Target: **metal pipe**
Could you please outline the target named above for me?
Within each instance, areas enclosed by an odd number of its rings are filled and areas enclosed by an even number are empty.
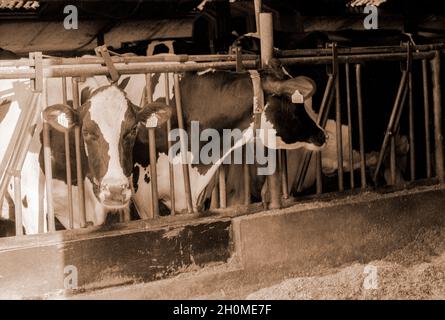
[[[426,175],[428,179],[432,176],[431,168],[431,164],[430,131],[430,117],[429,112],[430,114],[429,98],[428,75],[427,60],[422,60],[422,70],[423,80],[424,114],[424,118],[425,140],[425,145],[426,167]]]
[[[174,173],[174,169],[173,165],[169,160],[169,177],[170,195],[171,205],[170,212],[171,216],[176,214],[175,201],[175,188]],[[165,100],[167,105],[171,105],[170,96],[170,92],[169,87],[170,89],[169,80],[169,75],[170,74],[166,73],[164,74],[165,78]],[[172,119],[168,119],[167,122],[166,126],[167,134],[167,144],[168,150],[171,150],[172,144],[172,143],[168,137],[172,129],[171,120]]]
[[[434,124],[435,148],[436,174],[437,177],[441,183],[444,181],[444,175],[445,177],[444,168],[443,140],[442,125],[442,107],[441,84],[441,68],[440,64],[441,62],[440,53],[441,52],[437,51],[433,60],[431,61],[433,93]]]
[[[188,150],[186,140],[187,139],[184,135],[185,129],[183,116],[181,96],[179,80],[179,76],[176,72],[174,75],[174,85],[176,108],[177,112],[178,126],[180,130],[180,140],[181,146],[182,162],[184,181],[184,186],[185,190],[187,207],[188,213],[193,213],[194,209],[193,210],[192,196],[191,194],[190,179],[188,161]]]
[[[364,54],[387,53],[406,53],[406,49],[400,46],[376,46],[371,47],[360,47],[338,48],[339,55],[352,54]],[[284,50],[280,50],[276,53],[277,57],[302,56],[329,55],[332,53],[331,49],[325,48],[321,48],[319,49],[304,49]],[[423,45],[411,46],[414,51],[430,51],[440,49],[445,49],[445,45],[441,44],[433,44],[431,45]]]
[[[21,186],[21,176],[20,178],[21,173],[19,171],[18,173],[15,177],[14,175],[14,184],[15,212],[15,222],[16,236],[18,236],[23,235],[22,208]]]
[[[81,228],[86,227],[86,217],[85,198],[84,177],[82,163],[81,145],[82,141],[81,136],[80,127],[76,126],[74,130],[75,143],[76,165],[76,170],[78,193],[79,212],[80,216],[79,219]],[[78,110],[80,106],[79,89],[79,79],[75,78],[72,78],[72,84],[73,106],[73,110]]]
[[[262,0],[254,0],[254,9],[255,15],[256,29],[256,33],[259,34],[260,32],[260,18],[259,16],[262,10]]]
[[[349,153],[349,161],[350,167],[349,165],[350,177],[350,186],[352,191],[355,187],[354,182],[354,166],[352,138],[352,128],[351,99],[350,76],[350,66],[348,62],[346,65],[345,63],[346,83],[347,106],[348,129],[348,133]]]
[[[363,110],[362,90],[361,79],[361,70],[362,66],[360,64],[356,64],[356,78],[357,100],[358,119],[359,131],[360,164],[361,180],[361,189],[367,189],[366,172],[366,161],[365,157],[364,138]]]
[[[223,166],[222,164],[219,168],[219,176],[218,180],[219,184],[219,192],[220,208],[225,209],[227,206],[227,195],[226,190],[225,171],[225,170]]]
[[[151,186],[152,206],[153,218],[159,218],[159,199],[158,190],[156,160],[156,132],[155,134],[156,128],[154,127],[148,127],[149,143],[149,148],[150,168]]]
[[[391,136],[390,155],[390,171],[391,185],[396,185],[396,145],[395,136],[393,135]]]
[[[70,229],[74,229],[73,199],[72,194],[72,185],[71,164],[71,160],[70,139],[69,132],[64,132],[64,136],[65,158],[67,183],[68,209],[69,225]],[[62,77],[62,88],[63,104],[67,105],[67,86],[66,77]]]
[[[202,71],[211,68],[219,69],[223,70],[236,68],[237,61],[219,61],[217,62],[202,62],[183,64],[148,63],[144,66],[141,62],[136,65],[124,64],[115,64],[116,70],[122,75],[126,74],[145,73],[181,72],[192,71]],[[85,77],[103,75],[107,75],[109,71],[107,67],[100,66],[43,66],[44,77],[48,78],[53,77],[59,78],[64,76],[69,77]],[[347,55],[338,56],[338,63],[357,63],[371,61],[401,61],[406,59],[406,53],[388,53],[386,54]],[[284,65],[305,65],[328,64],[332,62],[332,57],[309,57],[281,58],[277,59]],[[31,69],[20,69],[18,70],[2,70],[0,74],[0,79],[35,79],[35,72]],[[413,52],[412,56],[413,60],[424,59],[432,59],[436,53],[428,51],[429,52]],[[244,68],[251,69],[258,67],[257,60],[247,60],[242,62]]]
[[[148,127],[149,152],[150,166],[151,187],[152,213],[152,218],[159,218],[159,202],[158,189],[157,176],[157,172],[156,145],[156,136],[155,127]],[[145,75],[146,85],[145,89],[146,95],[146,103],[153,103],[152,77],[151,73]]]
[[[44,120],[43,127],[43,144],[44,166],[45,172],[46,194],[47,205],[48,225],[48,232],[55,232],[55,217],[53,203],[53,189],[52,182],[53,178],[52,173],[51,150],[50,141],[50,131],[49,124]],[[47,106],[47,81],[48,80],[44,79],[43,84],[43,89],[41,97],[42,107],[44,111]],[[39,232],[43,232],[43,228],[39,224]]]
[[[336,128],[337,150],[338,172],[338,181],[339,191],[342,192],[344,191],[344,180],[343,157],[343,148],[342,135],[341,112],[341,97],[340,86],[339,73],[337,73],[335,82],[336,96]]]
[[[289,196],[288,183],[288,178],[287,159],[287,150],[280,150],[279,154],[281,159],[280,160],[281,167],[280,170],[281,174],[282,190],[283,198],[288,200]]]
[[[412,72],[410,69],[408,80],[408,97],[409,101],[408,105],[409,111],[409,133],[410,155],[410,177],[411,181],[415,181],[416,177],[416,165],[415,142],[415,134],[414,111],[413,88],[413,81]]]

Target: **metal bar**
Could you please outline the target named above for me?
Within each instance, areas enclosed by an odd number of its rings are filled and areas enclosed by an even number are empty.
[[[289,196],[288,183],[288,178],[287,159],[287,150],[280,150],[279,154],[281,159],[280,160],[281,167],[280,170],[281,174],[282,190],[283,198],[288,200]]]
[[[226,190],[225,171],[225,170],[223,166],[222,164],[219,168],[219,179],[218,177],[219,185],[219,192],[220,208],[225,209],[227,206],[227,197]]]
[[[441,68],[440,64],[441,62],[440,53],[441,52],[437,51],[433,60],[431,61],[433,93],[434,125],[435,147],[436,175],[440,182],[443,183],[445,174],[444,171],[444,163],[443,144],[442,121],[442,107],[441,84]]]
[[[271,13],[259,13],[259,19],[261,50],[261,64],[263,68],[268,65],[273,56],[273,17]],[[270,209],[276,209],[281,207],[281,199],[282,195],[281,193],[281,189],[279,163],[277,163],[275,172],[268,176],[267,177],[270,195],[270,203],[269,205]],[[275,159],[278,160],[277,151],[273,149],[268,149],[268,152],[275,152]],[[267,133],[264,134],[267,136]]]
[[[350,66],[348,62],[346,65],[345,63],[346,83],[347,106],[348,131],[349,155],[349,161],[350,167],[349,165],[350,177],[350,186],[351,190],[355,190],[354,179],[354,166],[353,151],[353,147],[352,142],[353,144],[352,135],[352,120],[351,99],[350,76]]]
[[[408,97],[409,101],[408,105],[409,111],[409,133],[410,155],[410,177],[411,181],[415,181],[416,177],[416,169],[415,136],[414,110],[413,89],[413,81],[412,72],[410,69],[408,80]]]
[[[70,229],[74,229],[73,199],[72,194],[72,185],[71,164],[71,160],[70,139],[69,132],[64,132],[64,139],[66,170],[68,194],[68,207],[69,225]],[[66,77],[62,77],[62,88],[63,104],[67,105],[67,86]]]
[[[175,188],[174,173],[174,169],[173,165],[169,160],[169,176],[170,196],[171,204],[170,213],[171,215],[175,215],[176,211],[175,204]],[[165,78],[165,100],[167,105],[171,105],[170,96],[170,92],[169,87],[170,89],[169,80],[169,75],[170,74],[166,73],[164,74]],[[171,150],[172,144],[172,143],[168,137],[171,130],[172,130],[171,120],[170,118],[167,122],[167,129],[166,127],[167,133],[167,142],[168,150]]]
[[[431,178],[432,175],[431,164],[430,130],[430,124],[429,126],[430,118],[429,94],[428,79],[428,71],[427,60],[422,60],[422,66],[423,84],[424,106],[424,118],[425,140],[425,145],[426,167],[426,174],[427,178]]]
[[[153,217],[158,219],[159,215],[159,203],[158,186],[157,179],[156,156],[156,128],[148,127],[149,143],[149,147],[150,167],[151,187],[152,203]]]
[[[14,184],[15,212],[15,222],[16,236],[18,236],[23,235],[22,208],[21,186],[21,181],[20,172],[17,173],[19,174],[14,177]]]
[[[402,110],[404,104],[400,102],[403,98],[406,86],[407,79],[407,75],[408,75],[407,71],[402,71],[402,75],[398,90],[395,101],[387,128],[379,155],[379,158],[377,164],[375,173],[373,178],[376,183],[378,175],[385,156],[385,154],[391,135],[393,135],[395,130],[397,126],[397,118],[399,113],[399,109]]]
[[[364,54],[387,53],[406,53],[405,47],[397,46],[375,46],[373,47],[359,47],[339,48],[337,52],[341,55],[350,54]],[[277,57],[300,56],[325,55],[330,55],[332,50],[324,48],[319,49],[304,49],[284,50],[280,50],[276,53]],[[430,51],[440,49],[445,49],[445,45],[441,44],[432,44],[430,45],[422,45],[412,46],[413,51]]]
[[[257,34],[261,33],[260,32],[260,18],[259,16],[262,10],[262,0],[254,0],[254,10],[255,14],[256,30]]]
[[[359,131],[360,164],[361,180],[361,189],[367,189],[366,172],[366,162],[365,158],[364,137],[363,111],[362,89],[361,80],[361,70],[362,66],[360,64],[356,64],[356,78],[357,100],[358,119]]]
[[[85,198],[84,177],[82,164],[81,143],[81,136],[80,127],[76,126],[74,130],[75,144],[76,166],[76,170],[78,193],[78,199],[79,211],[80,217],[79,217],[81,229],[82,228],[86,227],[86,217]],[[73,110],[78,110],[80,106],[79,89],[79,79],[75,78],[72,78],[72,84],[73,106]]]
[[[390,155],[390,171],[391,185],[396,185],[396,145],[395,136],[393,135],[391,136]]]
[[[185,129],[183,116],[181,96],[179,80],[179,76],[176,72],[174,75],[174,83],[175,99],[177,112],[178,126],[180,130],[180,140],[181,146],[182,162],[184,181],[184,186],[185,190],[187,207],[188,213],[193,213],[194,209],[193,210],[192,196],[191,194],[190,179],[188,161],[188,155],[187,157],[188,150],[186,140],[187,139],[183,134]]]
[[[211,68],[219,69],[223,70],[236,68],[237,61],[220,61],[216,62],[202,62],[183,64],[164,64],[148,63],[143,66],[141,62],[136,65],[126,64],[116,64],[116,70],[122,75],[126,74],[145,73],[181,72],[192,71],[202,71]],[[44,66],[43,74],[45,78],[54,77],[58,78],[63,76],[70,77],[83,77],[103,75],[108,75],[108,68],[101,66]],[[338,63],[355,63],[371,61],[400,61],[406,59],[406,53],[390,53],[386,54],[352,55],[338,56]],[[284,65],[306,65],[327,64],[331,63],[331,57],[318,56],[320,57],[309,57],[281,58],[277,59]],[[35,79],[35,72],[31,69],[19,69],[17,70],[2,70],[0,74],[0,79]],[[414,60],[423,59],[432,59],[436,53],[428,51],[429,52],[413,52],[412,57]],[[246,60],[242,62],[244,68],[251,69],[258,67],[258,60]]]
[[[151,185],[152,214],[152,218],[159,218],[159,202],[158,189],[157,176],[157,172],[156,147],[156,135],[155,128],[148,127],[148,131],[149,149],[150,169]],[[153,76],[149,73],[145,75],[146,85],[145,89],[146,95],[146,103],[153,103],[152,77]]]
[[[337,73],[335,82],[336,96],[336,128],[337,150],[338,172],[338,181],[339,191],[342,192],[344,191],[344,180],[343,157],[343,148],[342,135],[341,112],[341,98],[339,73]]]
[[[49,125],[45,120],[43,126],[43,148],[44,162],[45,176],[46,192],[46,196],[48,223],[48,232],[55,232],[55,217],[53,203],[53,187],[52,182],[53,178],[52,173],[51,152],[50,139],[50,130]],[[47,106],[47,81],[48,80],[44,79],[43,84],[43,91],[41,97],[42,107],[43,111]],[[41,227],[39,224],[39,232],[43,232],[43,227],[41,231]]]

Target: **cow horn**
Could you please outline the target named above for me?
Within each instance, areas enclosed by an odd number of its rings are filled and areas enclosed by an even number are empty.
[[[311,79],[307,77],[303,76],[298,77],[286,80],[280,80],[271,77],[267,77],[263,80],[262,84],[264,92],[270,94],[281,95],[285,95],[292,99],[293,103],[302,103],[313,96],[316,90],[316,86],[315,82]],[[303,101],[297,101],[296,96],[300,96]]]

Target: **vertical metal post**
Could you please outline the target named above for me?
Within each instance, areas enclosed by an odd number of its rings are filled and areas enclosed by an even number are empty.
[[[84,179],[82,163],[81,144],[82,143],[81,136],[80,127],[76,126],[74,130],[75,143],[76,163],[76,171],[78,191],[78,200],[80,219],[80,224],[81,228],[86,227],[86,217],[85,198]],[[79,78],[72,78],[73,109],[78,110],[80,106],[79,87]]]
[[[219,179],[218,177],[219,185],[219,194],[220,204],[220,208],[225,209],[227,206],[226,188],[225,173],[225,169],[223,165],[222,164],[219,168]]]
[[[288,183],[288,179],[287,160],[287,150],[280,150],[279,155],[281,159],[280,160],[281,167],[280,172],[281,172],[282,192],[284,200],[289,198]]]
[[[159,215],[159,202],[157,177],[156,156],[156,127],[148,127],[149,143],[149,150],[150,166],[151,188],[153,217],[158,219]]]
[[[391,136],[390,155],[390,173],[391,185],[396,185],[396,144],[395,135],[393,135]]]
[[[361,186],[362,190],[367,188],[366,175],[366,162],[365,158],[364,137],[363,112],[362,88],[361,83],[361,65],[356,63],[356,78],[357,100],[358,119],[359,129],[359,138],[360,158]]]
[[[157,176],[157,172],[156,147],[156,127],[148,127],[149,152],[150,168],[151,188],[152,212],[153,218],[159,218],[159,202]],[[152,83],[152,76],[150,73],[145,75],[146,83],[146,99],[147,103],[153,102]]]
[[[354,181],[354,165],[352,139],[352,123],[351,104],[351,100],[350,77],[350,67],[349,63],[345,63],[346,83],[347,106],[348,129],[349,157],[349,164],[350,164],[349,168],[350,174],[350,187],[352,191],[355,188]]]
[[[243,148],[244,161],[243,168],[243,172],[244,192],[244,204],[248,206],[251,202],[251,189],[250,168],[248,163],[247,165],[247,161],[248,157],[247,156],[248,148],[246,144]]]
[[[174,169],[173,165],[169,160],[169,179],[171,207],[170,209],[171,215],[175,215],[176,211],[175,206],[175,188],[174,173]],[[167,105],[171,105],[170,96],[169,73],[164,73],[165,79],[165,100]],[[172,129],[171,123],[171,119],[170,118],[167,122],[167,142],[168,150],[171,150],[172,144],[172,143],[169,138],[169,135]]]
[[[431,166],[431,153],[430,142],[431,144],[430,137],[430,127],[429,123],[430,121],[429,108],[430,110],[429,102],[429,98],[428,75],[428,71],[427,60],[422,60],[423,87],[424,107],[424,118],[425,140],[425,145],[426,167],[426,175],[428,179],[432,177]]]
[[[68,210],[69,224],[70,230],[74,228],[73,202],[72,191],[72,184],[71,165],[71,161],[70,138],[70,132],[65,132],[64,135],[65,158],[66,166],[67,188],[68,204]],[[62,77],[62,88],[63,104],[67,105],[67,86],[66,77]]]
[[[415,181],[416,177],[416,169],[415,146],[415,134],[414,111],[413,88],[413,80],[412,71],[410,68],[408,79],[408,92],[409,124],[409,133],[410,155],[410,177],[411,181]]]
[[[259,13],[260,29],[261,57],[262,67],[266,66],[273,57],[273,17],[271,13]],[[281,207],[281,188],[279,168],[279,164],[277,163],[275,172],[267,177],[270,194],[270,209],[276,209]],[[277,152],[277,150],[269,149],[268,148],[268,152]],[[274,159],[279,159],[276,155]],[[267,136],[267,133],[264,135]]]
[[[53,191],[52,178],[53,180],[52,171],[50,139],[49,124],[44,121],[43,126],[43,146],[44,164],[45,174],[46,192],[47,210],[48,228],[49,232],[55,232],[55,217],[53,203]],[[41,97],[42,109],[43,111],[47,106],[47,81],[45,78],[43,81],[43,89]],[[42,226],[41,227],[39,223],[39,232],[43,232],[43,230],[40,230]]]
[[[21,203],[22,199],[21,194],[21,180],[20,173],[17,173],[14,177],[14,195],[15,203],[19,205],[15,205],[15,218],[16,236],[23,235],[23,231],[22,212],[22,207]]]
[[[260,33],[260,18],[259,16],[262,10],[262,0],[254,0],[254,9],[255,13],[256,31],[258,33]]]
[[[180,130],[180,138],[182,158],[182,162],[184,181],[184,186],[185,190],[187,207],[188,213],[193,213],[193,207],[191,191],[190,182],[189,168],[188,163],[188,156],[187,154],[188,150],[186,140],[186,138],[183,133],[185,129],[183,116],[181,96],[179,80],[179,76],[176,72],[174,75],[174,83],[175,99],[177,112],[178,126]]]
[[[440,183],[444,182],[445,173],[444,172],[444,163],[443,144],[442,121],[442,107],[441,84],[441,68],[440,64],[441,62],[440,51],[436,51],[436,55],[431,61],[433,93],[434,122],[435,150],[436,174],[438,180],[439,178]]]
[[[344,181],[343,158],[343,148],[342,135],[341,112],[341,102],[340,79],[340,75],[338,71],[338,61],[334,57],[334,62],[337,72],[335,73],[336,77],[335,79],[336,99],[336,129],[337,149],[338,171],[338,181],[339,191],[342,192],[344,191]],[[333,51],[336,51],[336,47],[334,43],[334,47]],[[333,55],[336,57],[336,53]]]

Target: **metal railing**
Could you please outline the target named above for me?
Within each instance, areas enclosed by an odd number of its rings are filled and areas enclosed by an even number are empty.
[[[400,125],[400,117],[407,99],[408,100],[411,177],[412,182],[416,179],[415,167],[416,155],[415,148],[414,123],[411,63],[421,62],[424,98],[425,153],[427,178],[436,177],[439,182],[444,182],[444,173],[442,137],[442,112],[440,71],[441,51],[445,48],[441,45],[419,46],[356,48],[342,49],[333,44],[330,48],[317,50],[298,50],[277,52],[277,58],[285,65],[329,65],[328,79],[322,98],[317,121],[323,128],[326,124],[331,106],[335,103],[338,175],[338,191],[345,191],[343,160],[341,116],[343,111],[340,88],[345,88],[349,137],[350,187],[355,188],[354,180],[353,155],[351,125],[354,121],[351,112],[353,105],[350,71],[355,68],[359,137],[360,171],[361,188],[365,189],[372,183],[366,176],[365,146],[362,87],[362,63],[373,61],[408,61],[406,68],[401,71],[401,78],[391,114],[385,135],[379,154],[374,182],[378,174],[388,148],[390,148],[391,166],[391,177],[394,178],[395,162],[395,135]],[[42,58],[38,53],[30,55],[30,60],[0,61],[0,79],[31,79],[35,93],[22,116],[1,165],[1,196],[2,200],[9,182],[13,176],[16,193],[14,197],[17,235],[22,234],[20,179],[19,173],[28,149],[30,136],[28,130],[47,106],[48,89],[45,81],[49,78],[61,78],[63,91],[63,103],[67,104],[69,83],[72,90],[73,109],[78,109],[80,104],[79,85],[82,78],[109,74],[109,69],[104,58]],[[185,129],[180,92],[179,72],[200,71],[210,68],[232,71],[241,65],[247,69],[259,68],[259,56],[223,55],[189,56],[185,55],[170,56],[126,57],[111,57],[112,64],[119,74],[145,74],[147,102],[152,101],[152,74],[159,73],[164,75],[166,104],[170,104],[169,87],[169,74],[173,72],[176,111],[178,116],[178,128]],[[49,123],[43,122],[43,146],[48,224],[48,232],[54,232],[56,228],[52,194],[52,174]],[[316,159],[316,193],[321,194],[323,190],[322,152],[306,152],[298,170],[297,185],[300,192],[312,157]],[[149,128],[150,163],[153,217],[159,217],[156,166],[155,128]],[[193,207],[188,165],[183,163],[184,186],[175,185],[174,169],[169,164],[170,192],[172,202],[171,215],[177,213],[174,200],[175,188],[184,188],[187,199],[187,212],[193,214]],[[287,153],[280,150],[278,172],[281,182],[272,181],[270,185],[280,197],[288,198],[287,163]],[[70,229],[74,226],[70,148],[70,134],[65,133],[66,174],[68,189],[68,208]],[[212,196],[219,199],[219,208],[227,207],[225,170],[218,170],[219,186],[213,191]],[[74,130],[77,181],[85,181],[82,169],[80,129],[77,125]],[[85,190],[80,182],[77,202],[80,206],[80,227],[86,227]],[[243,166],[245,205],[249,205],[251,188],[248,165]],[[431,150],[429,123],[431,115],[434,121],[434,172]],[[340,82],[340,65],[345,67],[346,76],[344,87]],[[432,85],[433,107],[430,111],[430,81]],[[172,130],[171,121],[167,122],[167,131]],[[431,80],[428,76],[428,64],[431,70]],[[23,67],[14,71],[10,67]]]

